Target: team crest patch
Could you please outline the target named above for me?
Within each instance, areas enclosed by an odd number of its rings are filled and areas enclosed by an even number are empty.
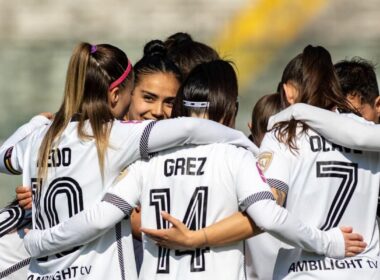
[[[272,161],[273,155],[273,153],[269,152],[264,152],[259,155],[257,160],[259,168],[264,172],[267,170],[270,165]]]
[[[123,179],[128,174],[128,170],[126,167],[125,169],[121,171],[115,181],[115,183],[117,183]]]

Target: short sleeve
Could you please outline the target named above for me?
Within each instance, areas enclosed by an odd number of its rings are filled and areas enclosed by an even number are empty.
[[[125,168],[132,163],[138,159],[146,157],[147,153],[148,140],[150,132],[152,128],[156,122],[152,121],[127,121],[115,121],[112,128],[109,142],[108,157],[112,158],[112,162],[117,165],[116,169],[120,170]]]
[[[273,131],[272,133],[267,133],[264,138],[260,147],[260,152],[258,157],[258,161],[260,168],[263,172],[267,179],[267,183],[272,187],[282,191],[287,194],[289,187],[291,166],[292,160],[290,156],[288,156],[289,150],[284,144],[279,142],[276,138]]]
[[[252,154],[245,150],[243,156],[239,160],[238,171],[236,177],[236,191],[241,211],[244,211],[253,204],[259,201],[264,200],[273,200],[274,198],[264,176],[259,168],[256,160]]]
[[[129,216],[134,208],[139,205],[142,187],[142,183],[140,175],[140,169],[141,161],[137,161],[137,162],[131,165],[118,180],[116,184],[115,184],[108,190],[103,199],[105,201],[112,204],[120,209],[124,214]]]

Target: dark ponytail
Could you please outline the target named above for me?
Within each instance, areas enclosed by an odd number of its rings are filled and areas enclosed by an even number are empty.
[[[223,60],[215,60],[210,62],[200,64],[193,69],[179,90],[172,111],[172,117],[189,116],[193,113],[197,115],[207,114],[209,119],[218,122],[220,122],[227,126],[231,126],[234,122],[237,111],[238,85],[236,74],[231,62]],[[184,100],[191,102],[197,102],[208,103],[208,107],[199,108],[184,106]]]
[[[278,88],[282,101],[282,105],[291,105],[287,102],[283,86],[284,84],[289,83],[293,85],[298,91],[298,96],[295,103],[304,103],[328,110],[336,108],[342,111],[349,112],[356,112],[343,95],[335,72],[330,53],[324,48],[320,46],[315,47],[308,45],[303,51],[303,53],[298,55],[288,63],[284,70],[282,78]],[[299,121],[292,120],[288,122],[283,122],[276,125],[277,133],[277,137],[280,141],[286,143],[292,149],[297,149],[295,141],[296,132]],[[302,132],[308,129],[307,125],[303,124]]]

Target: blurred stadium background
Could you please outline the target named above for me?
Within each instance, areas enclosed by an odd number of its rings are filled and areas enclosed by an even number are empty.
[[[275,92],[284,66],[308,44],[325,46],[331,53],[334,61],[359,56],[378,63],[380,59],[380,0],[357,1],[353,0],[162,0],[107,0],[58,1],[36,0],[0,1],[0,143],[18,127],[39,112],[57,110],[62,96],[67,64],[73,47],[79,41],[87,41],[93,43],[111,43],[125,50],[134,62],[141,57],[144,44],[151,39],[163,39],[175,32],[182,31],[190,33],[194,39],[209,44],[218,50],[222,56],[234,61],[237,67],[240,83],[240,110],[236,127],[248,133],[247,125],[252,108],[258,98],[265,94]],[[0,206],[14,198],[14,189],[23,179],[19,176],[0,175]]]

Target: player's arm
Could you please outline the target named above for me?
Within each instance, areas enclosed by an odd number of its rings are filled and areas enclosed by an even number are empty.
[[[334,228],[327,231],[322,231],[314,227],[306,225],[285,209],[276,204],[274,200],[267,199],[255,202],[247,208],[246,213],[255,221],[256,225],[278,239],[293,246],[299,247],[301,249],[334,258],[340,258],[352,256],[364,251],[366,244],[363,240],[362,236],[352,232],[352,228]]]
[[[277,205],[268,185],[262,181],[262,177],[255,171],[254,159],[243,161],[239,169],[237,188],[241,208],[246,212],[259,228],[266,231],[277,238],[287,243],[301,248],[305,250],[314,252],[328,256],[338,258],[346,256],[351,256],[363,251],[366,245],[363,241],[360,235],[352,233],[352,229],[342,228],[342,231],[336,228],[326,232],[321,231],[316,228],[308,226],[304,224],[285,209]],[[221,225],[215,224],[213,229],[207,228],[191,233],[187,232],[187,228],[178,220],[172,220],[173,228],[178,228],[177,233],[185,237],[182,239],[173,235],[174,231],[170,232],[166,229],[166,236],[164,231],[152,230],[143,229],[143,231],[154,237],[159,245],[170,247],[177,247],[186,246],[194,248],[200,246],[211,246],[218,243],[216,241],[228,243],[235,240],[231,233],[235,233],[237,229],[227,228],[231,232],[222,232],[223,228],[219,227]]]
[[[51,228],[43,230],[31,230],[24,238],[25,248],[32,257],[38,257],[45,256],[60,252],[76,246],[88,243],[102,235],[116,224],[126,217],[129,217],[134,207],[136,207],[139,199],[140,186],[132,170],[127,176],[122,179],[109,189],[102,201],[97,203],[65,221]]]
[[[280,199],[285,201],[293,168],[293,161],[296,160],[296,155],[290,153],[285,145],[278,142],[273,132],[265,136],[262,142],[258,159],[259,167],[256,172],[249,172],[254,165],[250,159],[251,155],[246,155],[239,168],[238,183],[238,196],[242,199],[241,206],[255,222],[257,226],[284,242],[302,249],[335,258],[344,257],[346,253],[356,253],[354,252],[345,252],[345,238],[358,237],[360,242],[362,241],[360,236],[346,236],[337,228],[325,232],[313,227],[304,224],[294,215],[283,208],[276,204],[272,195],[267,189],[268,185],[278,190],[276,194],[280,194]],[[255,193],[251,195],[252,189],[250,186],[254,181],[255,189]],[[266,177],[262,176],[262,170]]]
[[[245,153],[244,158],[240,159],[240,164],[238,167],[236,186],[237,195],[241,209],[246,212],[258,227],[284,242],[307,251],[313,252],[335,258],[339,258],[363,251],[366,245],[362,240],[362,236],[352,233],[344,234],[338,227],[328,231],[322,231],[314,227],[305,224],[286,209],[277,204],[271,191],[266,181],[259,168],[255,170],[256,162],[251,154]],[[278,158],[274,155],[270,168],[276,166],[275,160]],[[357,246],[352,252],[350,246],[356,244],[357,241]],[[287,161],[290,169],[291,163]],[[347,241],[350,245],[346,245]],[[265,137],[263,143],[264,146]]]
[[[0,150],[0,172],[17,175],[22,172],[22,168],[23,148],[25,145],[26,141],[25,139],[36,129],[42,126],[50,123],[49,117],[51,117],[51,113],[43,113],[39,115],[34,117],[27,123],[22,126],[18,129],[1,145]]]
[[[168,229],[163,229],[159,230],[155,229],[142,228],[141,231],[146,234],[152,239],[160,244],[174,249],[185,248],[190,248],[192,249],[202,247],[206,244],[212,247],[223,246],[250,238],[264,232],[264,231],[259,228],[246,213],[241,212],[237,212],[228,217],[221,220],[198,231],[189,230],[182,222],[169,214],[163,211],[162,215],[163,219],[168,221],[173,226]],[[286,197],[285,193],[275,188],[270,188],[279,205],[283,205]]]
[[[286,198],[286,192],[280,190],[271,186],[271,190],[273,195],[275,199],[277,204],[281,206],[283,206],[285,202]]]
[[[132,212],[130,216],[130,220],[132,233],[133,237],[141,241],[142,239],[142,235],[140,230],[141,228],[141,212],[139,207],[136,207]]]
[[[24,236],[24,245],[29,254],[33,257],[41,257],[64,251],[70,248],[90,242],[103,234],[117,223],[121,221],[127,214],[114,205],[105,201],[103,201],[96,204],[92,207],[80,212],[69,219],[51,228],[43,230],[31,230]]]
[[[269,129],[273,127],[276,123],[283,121],[287,121],[293,118],[304,122],[323,136],[330,141],[337,144],[354,149],[376,151],[380,151],[380,126],[372,124],[367,122],[365,123],[352,118],[306,104],[300,103],[293,105],[274,116],[272,116],[268,124]]]
[[[256,226],[254,222],[250,219],[246,213],[238,212],[222,220],[200,230],[193,231],[188,229],[184,223],[165,212],[161,212],[161,216],[173,226],[168,229],[160,229],[162,230],[142,228],[141,231],[146,234],[150,238],[155,241],[160,245],[175,249],[188,248],[193,249],[208,246],[214,247],[223,246],[249,238],[263,232],[261,229]]]
[[[352,228],[348,227],[341,227],[344,241],[344,249],[330,245],[329,243],[342,243],[339,230],[336,228],[328,233],[321,232],[326,235],[327,242],[319,239],[323,237],[314,234],[313,229],[311,231],[305,226],[291,216],[289,218],[285,217],[287,214],[286,210],[279,213],[272,208],[274,204],[272,201],[268,206],[258,206],[260,210],[254,209],[250,209],[252,219],[245,214],[240,212],[236,213],[225,219],[212,225],[197,231],[189,230],[180,220],[176,219],[164,211],[161,216],[172,224],[172,228],[162,230],[150,229],[142,229],[142,231],[155,241],[160,246],[175,249],[187,248],[192,249],[209,246],[213,247],[218,246],[224,246],[256,235],[266,230],[275,237],[287,243],[312,251],[320,251],[321,254],[331,255],[337,257],[348,257],[353,256],[365,250],[366,244],[360,235],[352,232]],[[257,212],[272,211],[272,217],[266,216],[267,221],[255,217],[255,214],[262,215]],[[307,234],[311,234],[310,240],[317,240],[311,246],[309,242],[304,242],[305,238]],[[261,228],[251,221],[255,218],[259,221]],[[317,249],[319,241],[321,244],[321,249]],[[299,232],[302,232],[300,237]]]
[[[198,118],[184,117],[159,121],[153,125],[149,134],[149,140],[147,144],[148,150],[150,152],[154,152],[174,147],[189,144],[195,144],[224,143],[235,144],[233,145],[244,147],[248,149],[256,155],[258,154],[258,149],[242,132],[232,129],[213,121]]]

